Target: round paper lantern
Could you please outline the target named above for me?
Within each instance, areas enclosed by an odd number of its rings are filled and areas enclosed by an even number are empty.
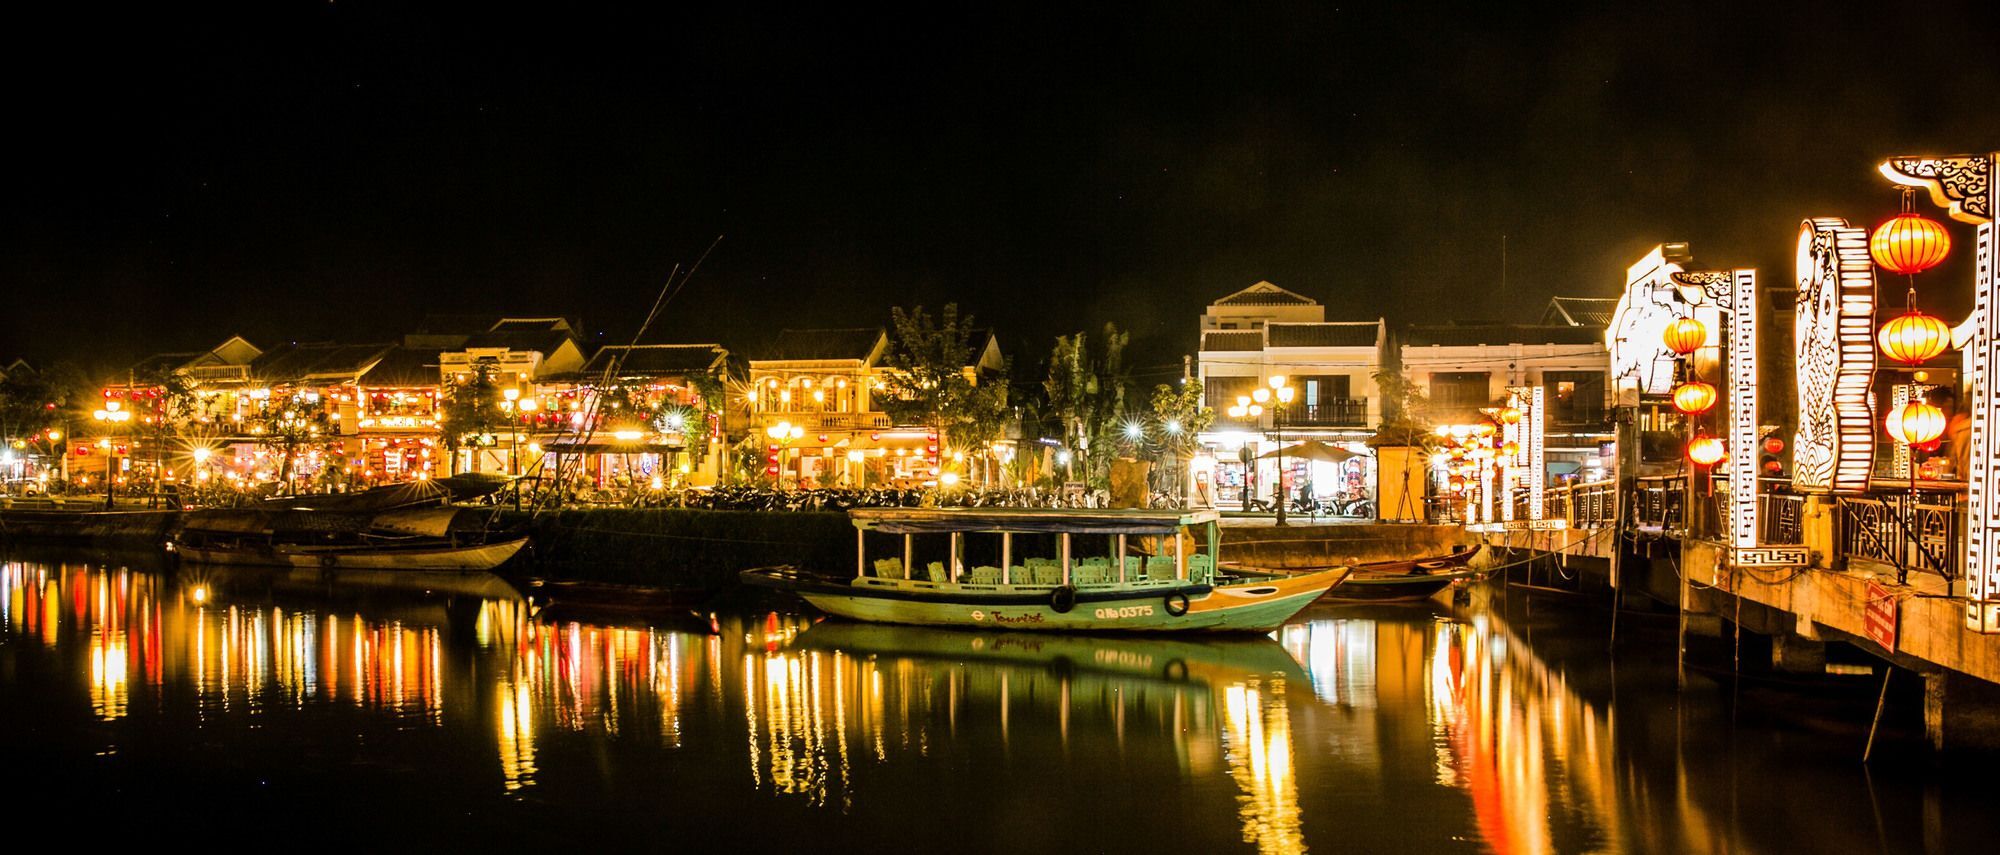
[[[1915,445],[1929,442],[1941,436],[1945,426],[1945,417],[1940,409],[1927,403],[1917,401],[1907,403],[1891,411],[1885,420],[1885,427],[1890,436],[1907,445]]]
[[[1699,381],[1691,381],[1676,388],[1673,394],[1673,398],[1676,409],[1685,414],[1698,414],[1706,412],[1712,408],[1716,400],[1717,392],[1713,385]]]
[[[1687,453],[1690,460],[1698,465],[1711,466],[1721,461],[1727,456],[1725,444],[1720,439],[1709,436],[1699,436],[1689,443]]]
[[[1944,260],[1950,249],[1950,235],[1940,223],[1913,212],[1905,212],[1886,221],[1875,229],[1870,238],[1870,253],[1876,264],[1885,270],[1902,275],[1913,275],[1932,268]]]
[[[1783,439],[1775,435],[1765,436],[1762,442],[1764,453],[1775,455],[1783,452],[1785,448],[1785,443]]]
[[[1520,455],[1520,448],[1518,444],[1514,442],[1507,442],[1501,447],[1500,452],[1501,456],[1506,457],[1514,457]]]
[[[1907,313],[1893,319],[1884,325],[1878,334],[1878,343],[1883,353],[1894,360],[1912,365],[1921,364],[1942,353],[1950,346],[1951,328],[1940,319],[1913,309]]]
[[[1692,318],[1682,317],[1667,325],[1663,334],[1663,342],[1668,349],[1679,355],[1688,355],[1701,347],[1706,338],[1706,330],[1701,322]]]
[[[1502,422],[1510,425],[1519,423],[1522,417],[1522,413],[1519,409],[1510,407],[1504,410],[1499,414]]]

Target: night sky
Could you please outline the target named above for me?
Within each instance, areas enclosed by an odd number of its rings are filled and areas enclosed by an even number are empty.
[[[1799,219],[1838,214],[1871,225],[1898,203],[1873,166],[1885,155],[2000,149],[2000,3],[1925,3],[1922,18],[1898,17],[1893,4],[1620,4],[1616,11],[1547,18],[1516,4],[1194,5],[1097,12],[1057,6],[643,4],[644,17],[561,4],[449,11],[343,0],[338,3],[255,2],[230,11],[67,4],[51,18],[12,18],[3,56],[10,168],[0,222],[0,358],[70,359],[108,367],[151,351],[204,348],[238,331],[256,342],[394,339],[427,312],[566,313],[622,342],[671,270],[726,237],[669,311],[659,337],[752,349],[777,327],[883,324],[890,305],[953,301],[998,328],[1008,349],[1039,361],[1052,335],[1113,321],[1133,329],[1140,365],[1178,367],[1206,301],[1264,278],[1328,302],[1332,319],[1535,321],[1550,294],[1614,296],[1633,257],[1662,240],[1690,240],[1700,263],[1758,266],[1786,280]],[[1932,304],[1955,312],[1968,304],[1970,227],[1953,226],[1963,250],[1922,284]]]

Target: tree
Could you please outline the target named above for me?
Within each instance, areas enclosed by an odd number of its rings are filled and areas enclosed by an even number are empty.
[[[1377,436],[1370,444],[1421,447],[1429,444],[1432,425],[1428,418],[1428,400],[1422,390],[1403,372],[1382,371],[1372,375],[1383,399],[1384,422],[1377,426]]]
[[[493,380],[494,366],[487,362],[474,363],[471,373],[464,379],[451,384],[439,406],[439,420],[442,438],[447,449],[453,452],[453,467],[456,465],[456,451],[462,448],[488,448],[496,445],[495,433],[506,421],[507,415],[501,404],[504,396]]]
[[[292,479],[293,471],[300,453],[308,447],[323,443],[326,437],[334,433],[328,413],[317,401],[308,401],[303,393],[294,393],[279,404],[268,407],[252,427],[252,432],[261,447],[279,456],[281,460],[277,480],[286,494],[294,493]]]
[[[1130,382],[1121,359],[1130,335],[1119,332],[1114,324],[1106,324],[1098,353],[1092,354],[1087,334],[1080,332],[1070,336],[1059,336],[1049,359],[1048,373],[1044,383],[1046,417],[1057,421],[1065,450],[1083,464],[1083,480],[1092,487],[1107,487],[1110,462],[1117,452],[1126,416],[1126,393]],[[1065,469],[1065,477],[1074,478],[1074,463]]]
[[[986,450],[1004,432],[1007,408],[1004,383],[977,384],[971,370],[977,355],[972,344],[973,317],[959,315],[956,304],[946,304],[934,320],[921,306],[907,312],[899,307],[892,310],[893,327],[886,362],[893,370],[886,375],[878,405],[896,423],[923,425],[937,432],[941,447],[977,454]]]
[[[134,390],[146,389],[150,397],[150,411],[145,418],[153,436],[153,460],[155,476],[164,478],[166,463],[164,455],[168,439],[181,438],[183,429],[195,418],[198,402],[194,382],[184,370],[153,366],[133,376],[132,385]]]
[[[1148,440],[1172,461],[1175,489],[1178,498],[1186,499],[1188,463],[1199,446],[1198,436],[1212,425],[1216,414],[1205,402],[1204,385],[1198,380],[1190,378],[1183,381],[1178,387],[1162,383],[1155,388],[1150,402],[1151,414],[1147,428]]]

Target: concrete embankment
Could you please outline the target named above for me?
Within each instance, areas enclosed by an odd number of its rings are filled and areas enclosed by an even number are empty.
[[[120,511],[0,508],[0,542],[12,544],[40,544],[70,546],[122,547],[159,547],[177,525],[180,513],[172,510],[124,510]]]
[[[675,587],[722,587],[733,583],[741,569],[785,564],[813,568],[849,568],[854,562],[854,530],[844,514],[827,512],[774,512],[667,509],[589,509],[532,514],[511,512],[501,515],[501,525],[520,528],[531,535],[531,553],[519,572],[554,579]]]
[[[1251,526],[1226,525],[1222,528],[1224,560],[1254,567],[1292,569],[1428,557],[1449,553],[1456,547],[1469,548],[1479,542],[1476,537],[1465,533],[1461,527],[1387,523],[1367,524],[1344,523],[1323,525]]]

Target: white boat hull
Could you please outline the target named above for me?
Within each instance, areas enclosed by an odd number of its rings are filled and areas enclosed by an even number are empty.
[[[488,572],[509,560],[526,545],[526,537],[475,546],[456,547],[374,548],[277,545],[231,548],[180,546],[179,551],[185,561],[211,565],[273,567],[324,570],[429,571]]]

